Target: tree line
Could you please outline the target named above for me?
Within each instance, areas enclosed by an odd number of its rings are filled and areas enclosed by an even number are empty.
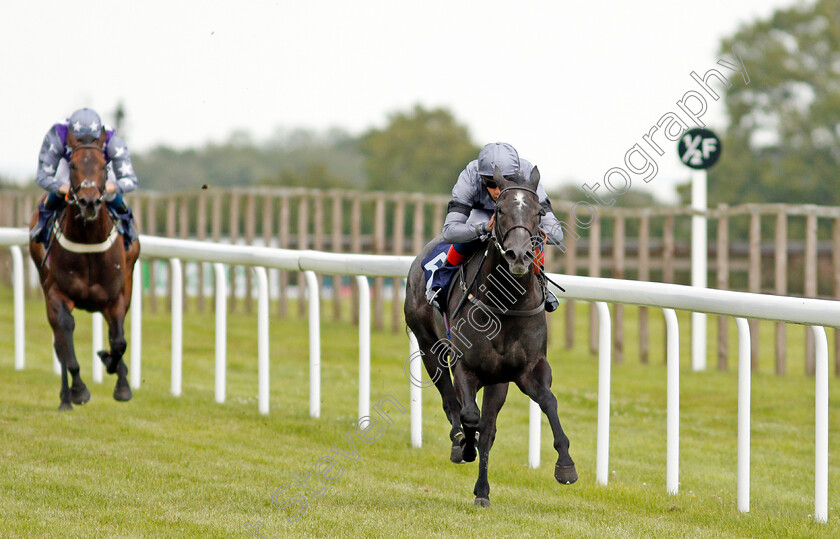
[[[720,163],[709,171],[708,179],[710,208],[722,202],[732,205],[753,202],[806,203],[825,205],[840,205],[840,191],[837,179],[840,168],[840,3],[835,0],[821,0],[777,11],[770,16],[747,25],[722,40],[719,53],[725,54],[735,48],[752,76],[749,86],[734,84],[724,92],[728,125],[722,137],[723,149]],[[684,202],[690,201],[690,188],[684,185],[679,191]]]
[[[822,0],[777,10],[768,17],[752,21],[720,41],[720,54],[736,49],[753,77],[749,85],[735,84],[725,90],[724,98],[728,124],[722,135],[723,153],[719,164],[709,171],[708,205],[771,202],[840,205],[840,190],[836,178],[840,169],[840,4],[835,0]],[[413,109],[391,114],[385,127],[355,136],[337,129],[322,134],[299,130],[258,145],[245,134],[234,134],[226,143],[179,151],[162,146],[136,156],[136,168],[145,188],[165,190],[210,186],[255,185],[330,187],[413,192],[448,193],[466,163],[476,158],[480,146],[472,138],[467,127],[445,108],[426,108],[417,104]],[[580,200],[585,198],[578,187],[568,186],[552,194],[553,199]],[[655,204],[650,196],[620,201],[631,206]],[[677,189],[683,204],[690,203],[690,187],[684,184]]]
[[[199,149],[176,150],[163,146],[133,156],[136,172],[143,180],[143,187],[156,190],[197,189],[205,185],[218,187],[255,185],[324,188],[340,188],[414,192],[445,193],[449,191],[466,163],[478,156],[479,147],[471,138],[468,128],[457,120],[451,112],[443,108],[428,109],[417,104],[412,110],[392,114],[385,129],[371,129],[360,135],[354,136],[340,129],[333,129],[323,133],[299,129],[280,134],[267,142],[257,143],[245,132],[234,133],[222,144],[210,143]]]
[[[775,11],[770,17],[753,21],[720,41],[720,54],[736,49],[753,77],[749,86],[734,84],[723,93],[729,124],[722,134],[723,152],[720,163],[709,171],[708,205],[772,202],[840,205],[840,193],[836,178],[840,169],[840,4],[835,0],[821,0]],[[268,141],[256,142],[245,132],[232,133],[227,141],[181,150],[161,146],[132,156],[143,189],[163,191],[249,185],[294,186],[436,193],[449,193],[464,165],[477,156],[480,146],[474,141],[467,126],[445,108],[427,108],[418,104],[408,111],[392,112],[385,127],[355,135],[337,128],[322,133],[299,129],[280,133]],[[585,198],[578,186],[567,186],[551,194],[553,199],[580,200]],[[642,194],[635,198],[621,197],[621,206],[655,205],[652,197]],[[690,187],[684,184],[677,189],[683,204],[690,202]],[[112,115],[118,125],[127,114],[122,103]],[[11,184],[0,177],[0,185]]]

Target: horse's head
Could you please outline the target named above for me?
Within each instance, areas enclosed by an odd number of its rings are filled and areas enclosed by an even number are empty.
[[[494,171],[493,179],[501,188],[496,204],[494,232],[497,244],[509,266],[511,273],[518,278],[527,273],[534,259],[533,240],[538,237],[540,221],[545,212],[541,206],[537,192],[540,176],[538,169],[534,167],[527,182],[521,175],[514,181],[505,179],[497,166]]]
[[[107,163],[105,158],[104,149],[107,134],[103,127],[96,139],[93,135],[87,135],[77,138],[72,130],[68,130],[67,142],[71,152],[69,161],[70,177],[70,188],[68,202],[79,207],[79,217],[87,221],[93,221],[97,219],[104,199],[107,170]]]

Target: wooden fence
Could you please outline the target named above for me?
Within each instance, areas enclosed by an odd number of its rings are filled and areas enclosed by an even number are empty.
[[[441,195],[302,189],[236,188],[166,193],[139,192],[127,197],[143,234],[338,252],[412,255],[440,231],[449,197]],[[715,288],[811,297],[840,298],[840,208],[808,205],[749,204],[733,207],[723,205],[705,212],[709,220],[709,284]],[[600,208],[592,218],[575,220],[572,203],[553,202],[557,217],[568,224],[565,246],[548,250],[547,269],[561,273],[689,284],[690,280],[690,220],[695,213],[688,207]],[[386,287],[392,297],[400,292],[402,284],[376,277],[373,288],[373,327],[381,330],[388,325],[393,332],[403,330],[402,301],[390,301],[390,315],[386,316]],[[27,226],[40,191],[0,190],[0,226]],[[332,286],[326,286],[322,284],[333,299],[333,319],[356,318],[357,294],[353,283],[338,276],[331,277]],[[286,272],[277,272],[273,277],[279,296],[275,313],[281,317],[289,316],[290,292],[304,289],[303,274],[297,275],[296,287]],[[167,291],[158,290],[158,271],[166,271],[164,264],[146,264],[148,307],[154,313]],[[252,312],[254,302],[250,272],[244,272],[244,289],[230,295],[229,309]],[[624,361],[625,327],[623,307],[614,305],[614,361]],[[787,368],[786,325],[779,323],[775,333],[775,372],[783,375]],[[648,362],[650,358],[648,308],[639,308],[639,361]],[[717,366],[725,370],[728,364],[727,318],[718,317]],[[574,344],[574,301],[567,301],[566,308],[550,316],[565,316],[564,346]],[[590,305],[589,348],[597,352],[597,329],[595,307]],[[813,375],[813,342],[806,329],[805,371]],[[9,282],[9,254],[0,252],[0,282]],[[204,287],[199,284],[195,301],[188,308],[202,310],[208,307]],[[751,321],[754,369],[761,346],[757,337],[758,321]],[[305,297],[298,293],[297,316],[306,314]],[[196,264],[197,283],[205,283],[205,266]],[[835,357],[840,359],[840,339],[835,338]],[[840,361],[835,361],[835,371],[840,376]]]

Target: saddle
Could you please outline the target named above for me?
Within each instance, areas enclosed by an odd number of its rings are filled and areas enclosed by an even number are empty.
[[[465,283],[464,268],[476,253],[486,250],[486,242],[463,262],[456,266],[446,264],[446,258],[451,244],[442,242],[433,247],[427,256],[423,259],[422,264],[426,285],[427,297],[429,297],[429,292],[434,289],[439,289],[438,295],[441,314],[445,311],[450,297],[453,290],[451,284],[455,275],[460,275],[460,282]]]

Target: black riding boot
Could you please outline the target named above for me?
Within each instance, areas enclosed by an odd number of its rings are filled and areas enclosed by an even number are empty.
[[[52,226],[57,212],[65,206],[64,199],[54,193],[50,193],[44,204],[38,204],[38,221],[34,227],[30,230],[30,238],[33,242],[46,244],[49,239]]]
[[[108,207],[117,218],[118,231],[123,235],[125,251],[127,251],[132,243],[137,240],[139,236],[134,223],[133,213],[124,201],[120,195],[112,201],[108,203]]]
[[[559,301],[555,295],[546,287],[545,292],[546,299],[545,300],[545,308],[546,312],[552,312],[556,310],[559,306]]]
[[[556,310],[559,306],[559,301],[555,295],[549,290],[547,281],[541,266],[538,277],[543,288],[545,295],[545,312],[552,312]]]

